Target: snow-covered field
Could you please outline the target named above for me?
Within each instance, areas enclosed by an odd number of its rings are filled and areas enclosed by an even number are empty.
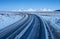
[[[20,20],[25,16],[23,15],[1,15],[0,13],[0,30],[16,22],[19,20]]]
[[[52,26],[53,24],[52,28],[53,27],[56,29],[60,30],[60,17],[58,16],[43,16],[41,17],[47,21],[49,21]]]
[[[53,33],[55,34],[53,35],[59,38],[60,38],[60,16],[42,16],[43,19],[46,20],[52,32]]]

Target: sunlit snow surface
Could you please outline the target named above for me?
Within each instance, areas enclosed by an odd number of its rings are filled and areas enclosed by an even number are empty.
[[[20,20],[25,16],[21,15],[0,15],[0,30],[14,23],[19,20]]]
[[[54,28],[60,31],[60,16],[42,16],[43,19],[51,23],[49,24],[53,26],[51,27],[55,27]]]
[[[45,20],[49,20],[49,21],[57,24],[60,23],[59,20],[60,22],[60,17],[58,16],[42,16]]]

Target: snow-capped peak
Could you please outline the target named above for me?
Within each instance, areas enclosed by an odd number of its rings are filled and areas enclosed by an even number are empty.
[[[51,9],[44,8],[42,9],[40,10],[42,11],[54,11]]]
[[[31,8],[27,9],[19,9],[16,11],[22,11],[20,12],[25,11],[30,11],[28,12],[33,11],[52,11],[54,10],[45,8],[39,9],[34,9]]]
[[[35,10],[31,8],[30,8],[26,10],[29,11],[37,11]]]

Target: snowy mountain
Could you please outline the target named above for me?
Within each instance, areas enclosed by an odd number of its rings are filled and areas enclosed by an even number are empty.
[[[15,11],[26,12],[31,12],[42,11],[42,12],[47,11],[52,11],[54,10],[45,8],[39,9],[34,9],[31,8],[27,9],[19,9]]]

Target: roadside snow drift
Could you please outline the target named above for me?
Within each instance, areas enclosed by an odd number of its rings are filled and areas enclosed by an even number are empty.
[[[20,20],[25,16],[21,15],[0,15],[0,30],[14,23],[19,20]]]

